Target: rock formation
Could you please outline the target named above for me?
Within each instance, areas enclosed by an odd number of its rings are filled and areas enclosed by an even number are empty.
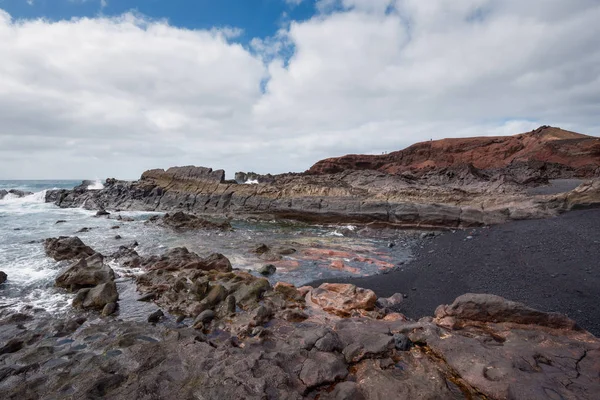
[[[4,283],[5,281],[6,283],[7,278],[8,278],[6,273],[2,271],[0,271],[0,285]]]
[[[44,248],[47,255],[57,261],[70,260],[76,260],[89,257],[95,254],[96,252],[88,246],[83,243],[80,238],[76,237],[69,237],[49,238],[44,241]]]
[[[405,155],[367,156],[368,160],[390,156],[389,163],[362,163],[351,157],[319,163],[306,174],[285,174],[274,176],[269,183],[246,185],[224,180],[224,172],[201,167],[181,167],[143,172],[141,180],[134,182],[107,180],[104,189],[91,191],[63,190],[47,192],[46,200],[62,207],[180,212],[199,215],[297,219],[317,223],[376,223],[415,227],[467,227],[500,223],[510,220],[553,216],[573,208],[600,206],[600,186],[592,182],[572,193],[534,194],[528,192],[530,187],[547,183],[554,178],[593,175],[600,171],[600,162],[597,150],[598,139],[550,128],[544,128],[532,133],[505,138],[450,139],[442,144],[435,142],[436,152],[411,150]],[[481,158],[489,161],[481,164],[464,164]],[[415,145],[418,150],[432,143]],[[504,160],[495,165],[491,160]]]
[[[231,230],[232,228],[231,224],[227,221],[221,222],[214,222],[178,211],[170,214],[169,213],[161,218],[157,216],[151,218],[148,222],[158,223],[162,225],[179,231],[198,230]]]
[[[469,164],[480,170],[496,170],[522,164],[537,164],[536,169],[548,169],[551,177],[592,177],[600,166],[600,138],[584,135],[547,126],[543,126],[531,132],[512,136],[447,139],[418,143],[403,150],[383,155],[351,155],[319,161],[307,171],[312,174],[329,174],[352,170],[375,170],[392,174],[401,174],[407,172],[420,172],[430,170],[435,170]]]

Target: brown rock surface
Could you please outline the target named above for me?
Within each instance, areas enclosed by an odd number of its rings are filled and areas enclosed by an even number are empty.
[[[418,143],[403,150],[383,155],[351,155],[319,161],[307,171],[312,174],[326,174],[352,170],[376,170],[393,174],[451,167],[466,164],[470,164],[477,168],[486,170],[504,168],[513,163],[526,162],[539,162],[564,166],[572,170],[576,176],[590,177],[600,166],[600,138],[580,134],[556,128],[545,126],[531,132],[512,136],[445,139]]]
[[[348,284],[335,284],[325,283],[310,292],[310,301],[317,305],[325,311],[340,316],[347,316],[351,315],[353,311],[370,311],[374,309],[377,298],[374,292],[370,290],[359,288],[354,285]]]

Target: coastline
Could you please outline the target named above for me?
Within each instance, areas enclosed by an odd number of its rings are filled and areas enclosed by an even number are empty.
[[[572,211],[553,218],[517,221],[486,227],[447,232],[425,241],[422,247],[415,249],[414,260],[390,273],[366,277],[311,282],[309,285],[316,287],[325,282],[351,283],[364,288],[373,290],[379,297],[386,297],[398,292],[408,295],[396,310],[414,319],[433,314],[438,304],[446,304],[464,293],[491,293],[548,312],[557,312],[565,314],[596,336],[600,336],[600,310],[597,306],[600,300],[600,229],[600,209]]]

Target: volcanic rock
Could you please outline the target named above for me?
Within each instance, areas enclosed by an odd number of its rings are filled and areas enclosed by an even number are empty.
[[[447,139],[418,143],[403,150],[383,155],[350,155],[338,158],[332,158],[320,161],[311,167],[308,172],[312,174],[334,173],[358,169],[363,170],[369,169],[394,174],[444,168],[467,164],[472,164],[476,169],[491,170],[503,168],[515,163],[540,162],[549,165],[559,165],[576,176],[592,176],[600,164],[600,139],[547,126],[543,126],[531,132],[512,136]]]
[[[103,310],[106,305],[110,303],[116,303],[119,297],[116,285],[113,280],[91,288],[80,289],[72,303],[73,307],[78,308],[88,309]]]
[[[96,253],[93,249],[86,245],[77,237],[66,237],[62,236],[58,238],[49,238],[44,241],[44,248],[47,255],[57,261],[81,259],[82,258],[86,258]]]
[[[0,272],[0,285],[4,283],[5,281],[6,283],[7,278],[7,274],[5,272],[1,271]]]
[[[60,271],[55,281],[56,286],[66,288],[72,291],[78,290],[82,288],[90,287],[109,282],[114,281],[114,271],[109,266],[105,265],[103,255],[97,253],[84,259],[81,259]]]
[[[353,311],[369,311],[374,309],[377,298],[374,292],[370,290],[359,288],[354,285],[348,284],[335,284],[325,283],[310,292],[310,301],[317,305],[325,311],[340,316],[350,316]]]
[[[207,229],[212,230],[231,230],[232,228],[230,222],[219,222],[219,223],[210,221],[191,215],[180,212],[176,212],[172,214],[166,214],[160,221],[161,224],[179,231]]]
[[[274,274],[276,271],[277,270],[275,266],[271,264],[266,264],[268,265],[265,265],[258,270],[258,272],[262,275],[268,276]]]

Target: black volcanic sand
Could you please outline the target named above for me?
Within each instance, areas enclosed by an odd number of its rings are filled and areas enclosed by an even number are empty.
[[[334,281],[355,284],[360,287],[372,289],[379,297],[386,297],[398,292],[409,295],[397,310],[414,319],[432,315],[439,304],[450,304],[456,297],[465,293],[490,293],[524,303],[539,310],[559,312],[567,315],[596,336],[600,338],[600,209],[570,212],[551,219],[519,221],[491,227],[444,233],[436,237],[426,240],[416,252],[415,260],[388,274]],[[318,286],[322,280],[309,285]]]

